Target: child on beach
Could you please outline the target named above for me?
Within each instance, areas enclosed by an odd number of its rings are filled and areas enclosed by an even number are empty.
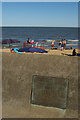
[[[62,42],[60,40],[59,45],[60,47],[62,43]]]
[[[54,40],[52,40],[52,51],[54,47]]]
[[[62,40],[61,49],[62,51],[64,48],[64,42]]]
[[[63,42],[63,39],[61,45],[61,50],[64,50],[66,47],[66,42],[65,38]]]
[[[59,44],[58,49],[61,49],[61,46],[62,42],[60,40]]]

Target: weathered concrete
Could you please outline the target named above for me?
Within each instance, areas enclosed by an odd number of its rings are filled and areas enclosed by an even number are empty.
[[[49,107],[55,107],[61,109],[66,109],[67,102],[68,88],[68,80],[64,78],[60,78],[52,77],[44,76],[34,75],[32,78],[32,84],[31,99],[31,103],[34,104],[41,105]]]
[[[2,95],[3,99],[2,108],[2,116],[6,118],[48,118],[63,118],[61,117],[70,118],[77,118],[78,116],[78,57],[64,56],[54,56],[46,54],[23,54],[19,54],[3,53],[3,58],[2,63],[3,61],[2,72]],[[69,80],[68,95],[67,106],[67,108],[64,112],[63,110],[51,107],[49,107],[34,105],[30,103],[31,93],[32,81],[32,77],[33,75],[48,76],[64,78],[66,78]]]
[[[0,120],[2,117],[2,53],[0,53]]]

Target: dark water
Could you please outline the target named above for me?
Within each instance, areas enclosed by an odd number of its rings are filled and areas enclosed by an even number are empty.
[[[29,36],[31,38],[29,39],[39,42],[45,42],[45,47],[51,47],[51,40],[55,40],[55,46],[58,46],[59,40],[64,39],[66,39],[67,43],[67,46],[70,46],[77,47],[79,43],[78,38],[78,28],[74,28],[62,27],[57,28],[59,27],[2,27],[2,39],[10,38],[19,40],[21,41],[21,45]]]

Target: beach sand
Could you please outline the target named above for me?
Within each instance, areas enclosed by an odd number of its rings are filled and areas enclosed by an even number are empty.
[[[24,54],[40,54],[53,55],[64,55],[65,56],[72,55],[72,53],[73,49],[69,50],[62,50],[64,51],[53,49],[55,50],[48,49],[44,49],[49,52],[47,53],[39,53],[33,52],[35,53],[28,52],[24,52]],[[10,49],[0,49],[0,52],[4,53],[2,52],[7,52],[11,53],[11,49],[10,51]],[[80,53],[80,49],[76,49],[76,52],[79,53]],[[12,54],[16,54],[14,53],[12,53]],[[18,52],[18,54],[19,54],[19,53]]]

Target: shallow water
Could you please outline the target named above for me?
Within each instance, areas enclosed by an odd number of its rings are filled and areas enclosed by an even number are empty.
[[[51,48],[51,41],[54,40],[55,40],[54,45],[55,43],[55,47],[57,47],[59,42],[59,41],[63,39],[63,40],[66,39],[67,45],[68,46],[77,48],[78,46],[79,48],[80,41],[78,41],[78,28],[74,28],[62,27],[57,28],[59,27],[2,27],[2,38],[0,38],[0,39],[4,39],[9,38],[16,39],[21,41],[20,45],[23,45],[23,42],[27,40],[28,37],[30,37],[30,39],[35,41],[36,42],[44,42],[45,44],[45,48]]]

